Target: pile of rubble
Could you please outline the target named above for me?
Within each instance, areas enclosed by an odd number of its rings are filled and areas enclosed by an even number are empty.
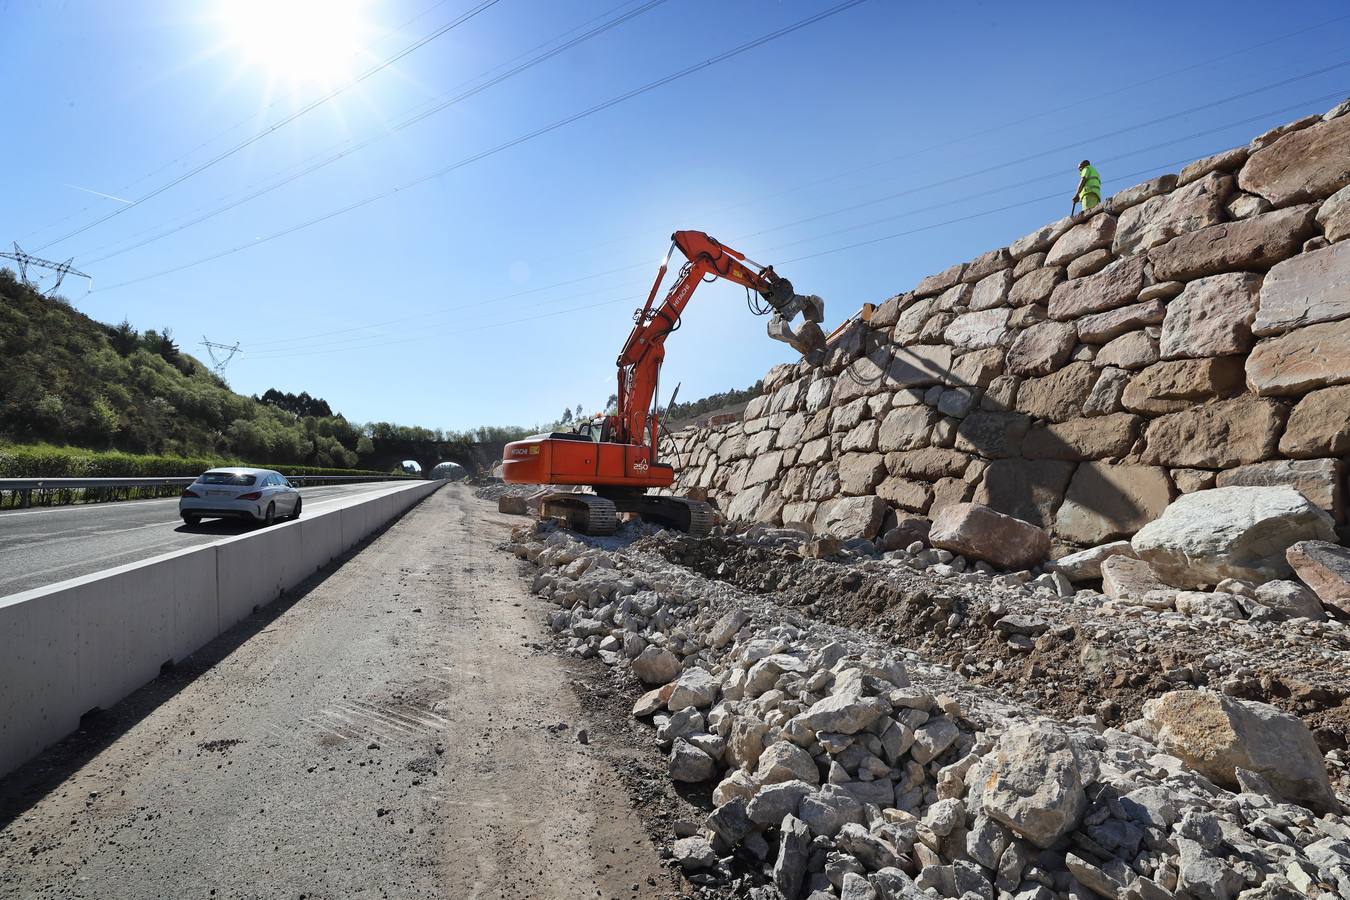
[[[790,571],[834,570],[856,593],[882,599],[866,630],[875,633],[887,599],[967,595],[1005,606],[985,631],[1003,643],[1034,647],[1063,625],[1013,610],[1026,601],[1099,609],[1075,593],[1065,571],[999,573],[995,566],[913,538],[903,548],[839,542],[782,528],[700,542],[662,532],[627,546],[612,538],[604,547],[534,524],[518,529],[511,549],[535,567],[534,591],[558,604],[549,623],[573,652],[630,672],[652,689],[637,699],[633,715],[650,720],[674,780],[712,786],[710,809],[698,830],[673,842],[672,855],[693,882],[716,896],[807,898],[994,897],[1266,898],[1350,896],[1350,826],[1314,736],[1299,718],[1266,704],[1181,681],[1141,705],[1139,717],[1109,728],[1098,715],[1054,716],[971,683],[965,676],[863,631],[826,623],[820,607],[794,610]],[[766,553],[766,566],[719,562],[706,578],[685,557],[735,545],[743,554]],[[960,603],[934,604],[948,633],[963,629]],[[1166,612],[1133,603],[1127,614],[1181,617],[1176,600]],[[726,582],[751,574],[779,584],[745,590]],[[1348,646],[1342,625],[1322,626]],[[932,543],[946,542],[935,521]]]

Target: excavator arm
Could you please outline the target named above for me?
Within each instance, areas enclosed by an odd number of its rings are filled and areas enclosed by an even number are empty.
[[[659,421],[650,413],[664,356],[664,341],[679,325],[681,314],[701,281],[724,278],[755,292],[775,312],[769,327],[770,336],[790,343],[810,361],[818,363],[824,355],[824,336],[818,324],[823,318],[823,304],[819,297],[797,295],[788,280],[777,275],[771,266],[760,266],[737,251],[723,245],[703,232],[681,230],[672,234],[672,245],[659,269],[645,305],[634,313],[635,325],[618,358],[618,406],[608,422],[613,440],[657,447]],[[681,268],[678,278],[658,305],[656,298],[667,271],[671,254],[678,248],[688,261]],[[800,312],[807,322],[795,333],[787,323]]]

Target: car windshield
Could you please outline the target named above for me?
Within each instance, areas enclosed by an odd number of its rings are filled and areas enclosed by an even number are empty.
[[[256,481],[256,476],[247,474],[223,472],[209,472],[204,474],[199,478],[199,482],[206,484],[249,486],[254,485]]]

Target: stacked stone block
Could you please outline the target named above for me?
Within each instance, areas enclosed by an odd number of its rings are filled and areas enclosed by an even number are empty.
[[[734,519],[810,524],[819,531],[874,537],[898,516],[933,515],[949,504],[974,500],[1046,528],[1066,543],[1095,544],[1132,535],[1178,495],[1217,486],[1291,484],[1344,523],[1345,472],[1350,450],[1350,171],[1350,103],[1279,127],[1242,146],[1122,191],[1094,210],[1047,225],[1009,245],[939,272],[879,305],[869,322],[854,321],[834,342],[825,366],[776,365],[740,423],[679,433],[680,489],[706,488]]]

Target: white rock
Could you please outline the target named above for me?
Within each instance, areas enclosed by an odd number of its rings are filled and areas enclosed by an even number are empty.
[[[1230,577],[1259,582],[1288,577],[1292,571],[1284,552],[1300,540],[1335,540],[1333,518],[1292,487],[1225,487],[1182,495],[1168,506],[1161,517],[1137,532],[1130,542],[1137,555],[1148,562],[1164,581],[1179,587],[1194,588]]]

